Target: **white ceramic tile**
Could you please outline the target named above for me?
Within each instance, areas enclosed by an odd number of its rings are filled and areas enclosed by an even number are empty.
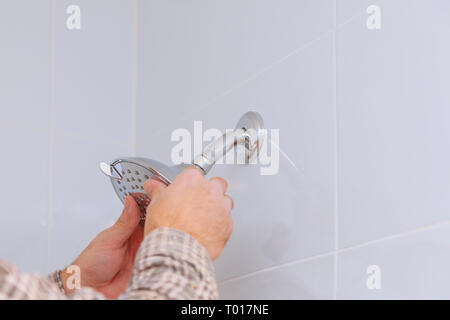
[[[218,279],[226,279],[286,262],[331,251],[334,247],[334,170],[334,156],[332,82],[331,35],[317,41],[300,53],[281,63],[215,103],[212,107],[179,119],[170,120],[170,112],[166,110],[167,128],[156,135],[146,135],[147,127],[138,127],[138,136],[145,137],[138,145],[138,154],[166,162],[170,161],[171,148],[177,143],[170,141],[172,130],[185,127],[193,134],[193,120],[203,120],[203,129],[216,128],[222,131],[234,128],[240,116],[248,110],[255,110],[262,114],[268,129],[280,129],[280,148],[285,153],[279,156],[279,171],[274,175],[261,175],[259,166],[244,167],[219,165],[212,170],[209,176],[221,175],[229,181],[229,191],[235,202],[233,213],[235,229],[228,246],[216,264]]]
[[[14,124],[4,125],[3,123],[0,127],[0,145],[2,152],[0,159],[0,166],[2,170],[0,182],[0,198],[2,202],[2,207],[0,215],[0,258],[8,261],[18,266],[21,271],[28,272],[46,272],[46,266],[47,249],[46,242],[47,238],[48,190],[48,130],[28,130]]]
[[[75,1],[55,1],[55,125],[57,130],[90,137],[97,137],[109,141],[131,143],[132,131],[132,93],[133,47],[132,43],[133,35],[132,2],[119,0]],[[69,5],[78,5],[81,11],[81,30],[69,30],[66,26],[66,21],[70,15],[65,12]]]
[[[381,31],[366,30],[365,18],[358,19],[339,30],[337,42],[338,76],[337,80],[338,114],[339,204],[339,243],[342,248],[439,221],[450,219],[450,170],[448,164],[450,160],[449,142],[450,138],[450,91],[447,86],[450,81],[450,42],[444,40],[450,37],[448,14],[450,10],[450,1],[433,1],[433,5],[424,1],[387,1],[383,3]]]
[[[448,268],[450,264],[450,227],[448,223],[435,229],[415,233],[352,250],[339,254],[338,287],[338,298],[343,299],[450,299],[450,278],[448,274]],[[368,289],[366,282],[368,278],[367,267],[373,265],[379,266],[380,284],[380,289]]]
[[[1,41],[0,62],[0,138],[2,178],[0,182],[0,191],[2,203],[2,210],[0,216],[0,259],[5,259],[17,265],[23,272],[46,272],[47,206],[48,174],[48,112],[50,96],[50,1],[14,0],[0,1],[0,37]]]
[[[205,1],[197,0],[188,2],[181,0],[160,0],[156,1],[139,1],[139,40],[138,101],[139,111],[138,123],[147,127],[148,134],[165,126],[168,114],[172,118],[187,114],[209,104],[213,100],[292,52],[331,29],[333,19],[332,0],[287,0],[281,1],[259,0]],[[145,136],[138,135],[138,139],[145,139]]]
[[[268,271],[263,272],[240,279],[230,281],[219,285],[219,290],[220,298],[225,300],[244,299],[332,299],[333,295],[333,255],[297,264],[291,265]]]
[[[50,1],[46,0],[41,1],[27,0],[5,0],[0,2],[0,37],[1,41],[0,60],[0,123],[14,123],[18,126],[40,128],[47,128],[48,111],[50,98],[50,24],[51,20],[50,13]]]
[[[72,262],[98,233],[113,223],[119,216],[122,210],[122,204],[114,192],[109,179],[100,172],[99,163],[103,161],[108,162],[122,155],[129,155],[132,148],[111,144],[106,144],[90,139],[84,139],[63,135],[55,136],[52,203],[50,247],[50,265],[52,269],[65,267]]]

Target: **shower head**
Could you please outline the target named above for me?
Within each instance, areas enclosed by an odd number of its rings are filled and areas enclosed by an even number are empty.
[[[201,154],[195,157],[191,164],[183,164],[175,166],[169,166],[157,161],[140,157],[130,157],[120,158],[115,160],[109,164],[101,163],[100,168],[104,174],[109,177],[116,193],[122,202],[128,196],[133,196],[139,206],[141,213],[141,220],[145,220],[145,215],[146,209],[150,201],[143,188],[145,181],[151,179],[156,179],[168,185],[173,182],[175,178],[185,167],[193,165],[200,169],[206,175],[218,159],[222,158],[228,151],[239,145],[244,146],[245,154],[245,163],[249,163],[250,159],[258,155],[263,141],[263,121],[260,115],[255,112],[247,112],[240,119],[234,131],[229,132],[213,142],[205,148]]]
[[[150,201],[143,188],[145,181],[151,179],[156,179],[168,185],[172,182],[175,178],[183,169],[187,165],[172,166],[174,167],[167,166],[160,162],[146,158],[132,157],[123,157],[125,158],[116,159],[109,165],[105,163],[101,163],[100,166],[103,173],[109,176],[115,192],[121,201],[123,202],[127,196],[133,196],[137,203],[142,214],[140,218],[145,218],[145,211]]]

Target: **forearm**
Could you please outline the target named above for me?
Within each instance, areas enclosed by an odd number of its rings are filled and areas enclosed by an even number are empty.
[[[217,287],[212,264],[207,250],[191,236],[178,230],[167,228],[160,228],[149,233],[143,241],[136,257],[135,265],[126,291],[118,298],[123,299],[218,299]],[[16,268],[4,265],[4,274],[0,274],[0,299],[82,299],[86,300],[97,299],[106,299],[103,295],[91,288],[82,288],[74,291],[67,296],[57,273],[44,277],[38,275],[20,274]]]
[[[120,297],[120,299],[218,299],[218,292],[212,262],[206,249],[191,236],[178,230],[167,228],[159,228],[149,233],[142,243],[137,255],[133,272],[127,289]]]
[[[148,234],[142,243],[135,260],[135,265],[127,289],[118,299],[218,299],[218,292],[212,263],[206,249],[192,237],[185,233],[178,230],[167,228],[159,228]],[[55,272],[48,277],[59,289],[60,293],[66,294],[59,272]],[[69,297],[81,300],[86,293],[92,299],[92,292],[87,293],[82,290],[75,290]],[[101,295],[94,298],[103,298]]]

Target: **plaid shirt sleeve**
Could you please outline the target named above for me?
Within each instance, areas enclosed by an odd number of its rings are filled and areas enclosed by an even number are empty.
[[[148,234],[143,241],[137,254],[134,268],[127,288],[118,299],[218,299],[218,292],[212,262],[206,249],[191,236],[179,230],[168,228],[159,228]],[[106,299],[103,295],[91,288],[82,288],[74,291],[67,297],[65,293],[57,272],[45,277],[36,275],[19,273],[17,269],[7,263],[0,261],[0,299],[80,299],[84,300],[99,299]]]

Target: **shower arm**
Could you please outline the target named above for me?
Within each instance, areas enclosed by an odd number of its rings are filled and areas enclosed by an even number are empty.
[[[226,132],[223,136],[215,140],[204,149],[202,153],[193,158],[192,165],[197,167],[206,175],[218,160],[222,159],[228,152],[238,146],[244,146],[245,150],[245,164],[248,164],[250,159],[251,159],[255,156],[258,156],[264,139],[264,132],[265,132],[263,120],[259,114],[255,112],[246,112],[239,120],[234,130]]]
[[[215,140],[206,147],[205,148],[202,153],[193,158],[192,164],[202,170],[203,174],[206,175],[218,160],[222,159],[229,151],[233,149],[239,145],[243,145],[245,147],[246,157],[246,162],[251,156],[251,150],[249,150],[249,142],[251,139],[251,135],[243,128],[239,128],[228,132],[224,134],[219,138]]]

